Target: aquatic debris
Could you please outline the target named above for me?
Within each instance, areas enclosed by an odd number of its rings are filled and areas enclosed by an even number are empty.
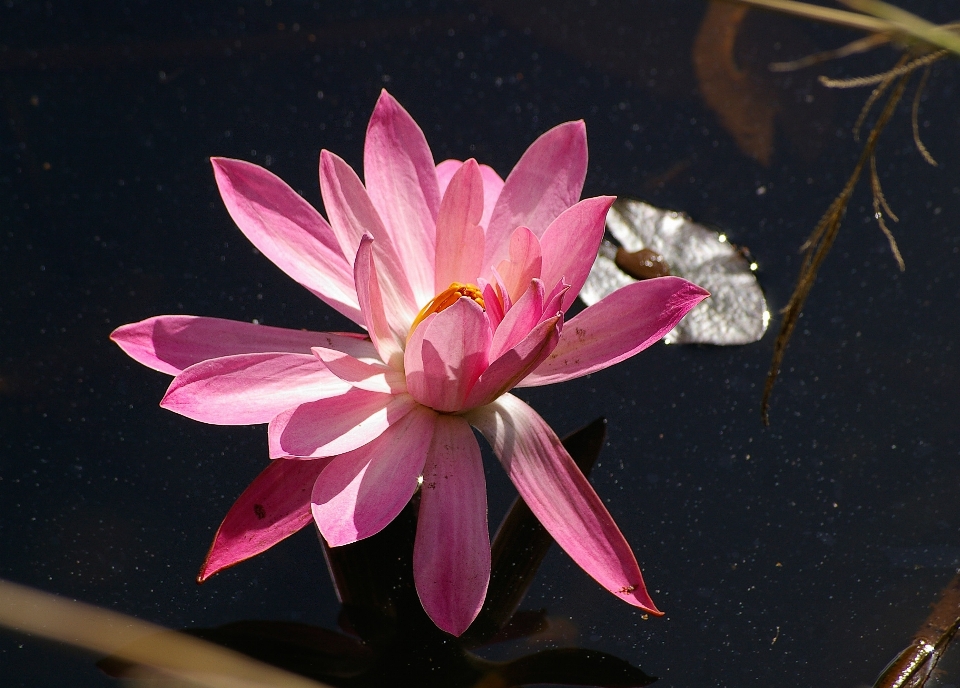
[[[896,656],[881,673],[874,684],[874,688],[923,688],[932,675],[944,653],[960,629],[960,570],[941,592],[940,598],[909,645]]]
[[[619,198],[607,213],[606,228],[619,245],[604,241],[580,295],[581,299],[589,305],[596,303],[617,289],[649,276],[670,274],[690,280],[711,292],[711,297],[694,308],[663,340],[669,344],[743,345],[761,340],[771,319],[765,298],[756,278],[757,265],[745,250],[733,245],[725,235],[694,222],[682,213],[660,209],[635,199]]]

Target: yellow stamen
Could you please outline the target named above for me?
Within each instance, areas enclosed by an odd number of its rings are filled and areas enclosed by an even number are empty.
[[[431,314],[440,312],[451,306],[461,298],[470,298],[483,308],[485,307],[481,291],[476,285],[454,282],[446,289],[438,294],[422,308],[411,325],[408,335],[408,340],[418,325]]]

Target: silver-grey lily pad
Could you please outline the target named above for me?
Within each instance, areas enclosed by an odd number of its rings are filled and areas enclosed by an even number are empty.
[[[710,291],[712,296],[700,303],[664,338],[665,343],[729,345],[747,344],[760,340],[769,325],[770,316],[764,296],[755,276],[756,265],[726,239],[725,235],[695,223],[682,213],[660,209],[634,199],[620,198],[614,204],[606,217],[606,228],[626,252],[633,253],[647,248],[663,257],[670,274],[684,278]],[[617,289],[636,281],[616,265],[617,246],[605,240],[579,297],[591,306]]]

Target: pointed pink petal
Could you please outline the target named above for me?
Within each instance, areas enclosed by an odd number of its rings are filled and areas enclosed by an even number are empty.
[[[197,579],[200,584],[220,571],[263,552],[308,524],[311,520],[310,497],[316,479],[329,460],[321,459],[306,461],[275,459],[254,479],[229,510],[218,530]]]
[[[293,457],[300,458],[333,456],[356,449],[372,441],[413,409],[417,403],[408,395],[392,395],[352,388],[339,396],[302,404],[279,414],[270,423],[268,430],[268,443],[271,458]]]
[[[374,261],[373,238],[366,234],[361,241],[354,267],[358,298],[364,320],[372,341],[380,355],[381,360],[397,370],[402,364],[403,349],[401,344],[406,338],[406,332],[398,332],[392,329],[384,308],[384,301]]]
[[[490,349],[490,358],[494,360],[519,343],[541,321],[544,314],[544,292],[543,283],[537,278],[528,283],[528,288],[505,316],[496,331]]]
[[[486,165],[480,165],[480,169],[483,181],[484,193],[484,210],[480,222],[481,226],[485,228],[488,227],[495,207],[504,186],[504,180],[490,167]]]
[[[686,313],[708,296],[709,292],[683,279],[670,276],[635,282],[619,289],[580,313],[565,325],[564,335],[550,356],[530,375],[517,385],[521,387],[539,386],[576,378],[608,367],[634,355],[660,339],[675,326]]]
[[[491,339],[489,323],[481,307],[471,299],[462,297],[450,307],[425,319],[414,331],[407,345],[404,360],[408,392],[420,403],[442,412],[455,412],[463,408],[464,399],[487,365],[487,354]]]
[[[575,562],[604,587],[628,603],[654,614],[661,614],[648,595],[635,556],[601,500],[551,429],[536,412],[517,398],[508,394],[489,405],[474,410],[467,415],[467,420],[481,431],[490,443],[525,503],[555,540]]]
[[[327,333],[320,333],[271,327],[223,319],[183,315],[166,315],[152,317],[139,322],[121,326],[111,333],[110,338],[126,353],[141,364],[164,373],[176,375],[188,367],[205,360],[244,353],[275,352],[309,353],[311,346],[322,344]]]
[[[364,361],[372,363],[382,363],[376,348],[368,336],[348,333],[338,333],[324,332],[317,334],[315,344],[324,348],[335,350]]]
[[[433,297],[434,258],[436,222],[440,203],[440,195],[433,157],[422,131],[409,114],[384,90],[374,109],[367,130],[364,151],[364,172],[367,191],[389,233],[402,264],[407,266],[414,297],[422,305]]]
[[[363,234],[370,234],[374,240],[373,250],[378,271],[381,276],[381,290],[388,321],[394,330],[405,329],[418,313],[419,307],[411,289],[407,273],[408,267],[401,260],[381,219],[356,173],[341,158],[325,150],[321,152],[320,179],[323,198],[333,231],[352,268]]]
[[[566,294],[570,286],[563,281],[559,281],[556,285],[551,293],[546,296],[544,300],[545,304],[543,310],[542,320],[544,320],[564,312],[563,305]]]
[[[522,225],[530,228],[537,237],[541,236],[549,224],[564,211],[579,200],[587,170],[586,130],[583,121],[564,123],[544,133],[529,147],[508,176],[501,192],[487,229],[484,265],[495,265],[508,254],[507,241],[515,228]]]
[[[353,387],[369,391],[393,394],[406,393],[406,386],[403,372],[393,369],[378,361],[363,360],[337,350],[320,347],[313,347],[312,352],[326,367],[333,374]]]
[[[509,244],[509,258],[503,260],[496,267],[496,273],[500,278],[507,291],[510,301],[516,301],[528,288],[532,279],[540,277],[542,269],[542,255],[540,242],[530,229],[521,225],[512,233]]]
[[[482,290],[485,311],[490,323],[491,330],[495,331],[504,318],[503,306],[497,293],[494,284],[490,283],[486,283]]]
[[[416,489],[429,447],[437,414],[423,407],[417,407],[366,446],[334,458],[318,477],[312,493],[312,513],[321,532],[328,544],[333,547],[351,543],[375,534],[391,522],[409,501]]]
[[[233,220],[255,247],[287,274],[334,308],[358,324],[362,324],[349,263],[341,252],[330,227],[315,209],[275,175],[255,164],[224,158],[211,158],[215,176],[222,198]]]
[[[490,166],[480,164],[479,168],[482,177],[484,196],[483,203],[484,209],[479,223],[482,227],[487,228],[498,198],[504,185],[504,181]],[[458,160],[449,159],[437,164],[437,172],[440,194],[444,194],[451,179],[463,163]]]
[[[477,616],[484,602],[491,572],[491,555],[487,519],[486,485],[479,446],[469,424],[459,417],[439,415],[436,421],[433,439],[423,471],[423,479],[413,557],[414,578],[417,591],[426,612],[440,629],[459,637]]]
[[[541,277],[548,290],[562,280],[570,286],[566,296],[566,308],[570,305],[582,287],[593,264],[604,233],[605,216],[616,197],[605,196],[586,199],[566,210],[547,228],[540,240],[543,257]]]
[[[530,331],[528,335],[515,346],[490,364],[470,391],[463,407],[468,409],[489,403],[515,386],[544,360],[557,345],[562,327],[562,316],[555,316],[539,324]]]
[[[462,165],[463,161],[452,159],[447,159],[437,164],[436,169],[438,181],[438,189],[442,198],[452,178]]]
[[[475,284],[481,271],[483,255],[484,231],[479,225],[483,209],[483,182],[476,160],[470,159],[462,165],[452,178],[441,203],[437,223],[435,293],[439,293],[455,282]]]
[[[334,375],[312,355],[285,353],[258,353],[230,356],[208,360],[189,367],[174,379],[159,406],[195,420],[218,425],[242,425],[268,422],[281,412],[306,402],[343,394],[350,389],[349,385]]]

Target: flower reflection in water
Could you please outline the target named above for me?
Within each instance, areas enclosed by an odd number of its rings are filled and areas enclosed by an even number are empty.
[[[469,650],[488,644],[525,637],[547,628],[545,611],[516,611],[551,543],[550,536],[520,498],[511,506],[494,539],[491,579],[487,600],[477,619],[462,637],[454,639],[436,627],[421,607],[415,588],[410,544],[415,537],[417,505],[416,497],[386,529],[362,542],[324,549],[342,606],[339,631],[296,623],[272,621],[241,621],[210,629],[190,629],[186,632],[288,670],[336,686],[414,685],[453,688],[460,686],[511,686],[538,683],[604,686],[646,686],[657,680],[617,656],[581,648],[551,648],[504,662],[484,660]],[[564,439],[563,445],[586,475],[590,471],[605,440],[605,423],[601,418]],[[99,665],[113,676],[127,676],[143,669],[109,657]]]

